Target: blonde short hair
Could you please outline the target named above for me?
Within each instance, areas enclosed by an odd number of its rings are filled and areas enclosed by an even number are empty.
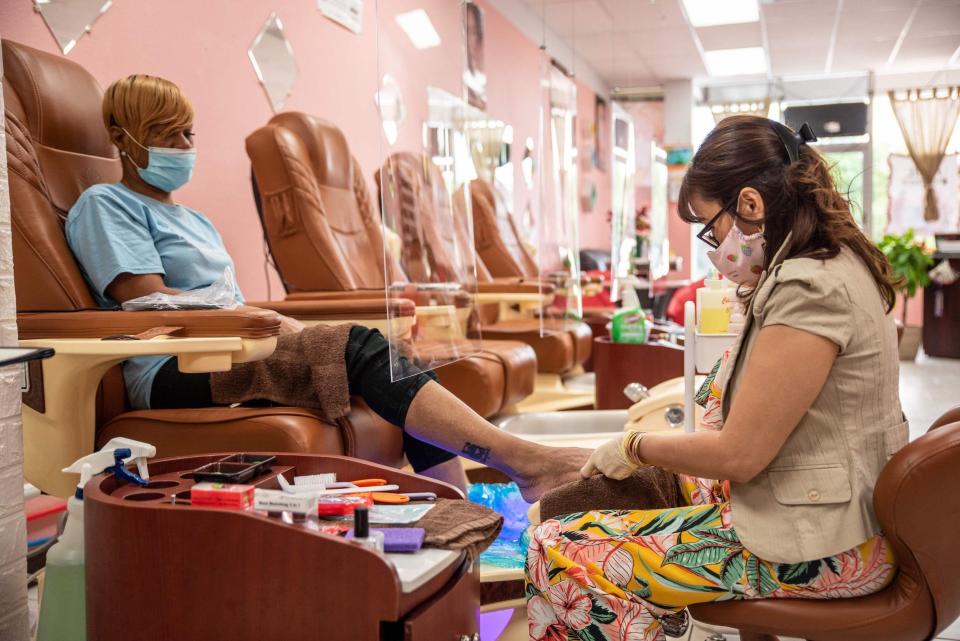
[[[192,105],[177,85],[165,79],[149,75],[135,74],[116,81],[109,86],[104,95],[102,105],[102,112],[105,127],[118,126],[122,127],[139,141],[143,141],[148,133],[154,128],[162,137],[187,128],[192,125],[194,115]]]

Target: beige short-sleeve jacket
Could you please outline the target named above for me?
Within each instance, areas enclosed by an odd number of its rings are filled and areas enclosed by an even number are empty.
[[[744,371],[761,328],[782,324],[824,337],[838,345],[838,354],[821,392],[770,465],[749,483],[731,483],[732,522],[746,549],[772,562],[795,563],[831,556],[858,545],[880,531],[872,503],[875,481],[889,457],[907,442],[908,428],[899,402],[899,362],[895,324],[866,265],[851,251],[844,248],[836,258],[825,260],[805,258],[772,261],[772,267],[761,275],[743,331],[731,355],[734,368],[723,401],[724,418],[737,394],[764,394],[772,404],[792,392],[788,389],[737,389],[737,381]]]

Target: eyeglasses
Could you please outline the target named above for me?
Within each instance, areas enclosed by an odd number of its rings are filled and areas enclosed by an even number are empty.
[[[697,238],[715,250],[720,246],[720,242],[714,235],[713,229],[720,216],[726,211],[727,207],[722,207],[704,226],[702,230],[697,234]]]

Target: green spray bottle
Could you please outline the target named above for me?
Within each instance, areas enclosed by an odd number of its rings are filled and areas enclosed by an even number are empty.
[[[47,552],[37,641],[86,641],[83,488],[93,475],[107,470],[127,481],[146,487],[148,481],[126,469],[125,461],[136,460],[139,473],[149,479],[145,458],[155,455],[155,447],[131,439],[117,438],[106,444],[102,450],[81,458],[62,472],[80,474],[80,480],[72,497],[68,501],[68,514],[65,528],[57,543]]]
[[[648,331],[646,315],[640,304],[635,288],[636,278],[623,278],[621,282],[621,309],[614,313],[611,320],[611,340],[616,343],[642,343],[646,342]]]

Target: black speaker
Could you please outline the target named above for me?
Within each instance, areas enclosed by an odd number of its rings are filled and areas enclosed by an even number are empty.
[[[867,134],[867,114],[868,104],[863,102],[850,102],[818,105],[790,106],[784,110],[784,123],[796,131],[804,122],[809,124],[818,138],[857,136]]]

